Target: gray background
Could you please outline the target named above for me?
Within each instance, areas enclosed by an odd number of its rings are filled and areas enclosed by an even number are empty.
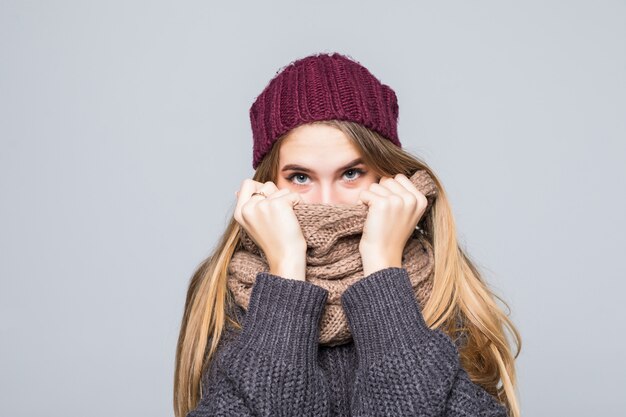
[[[343,52],[360,61],[397,92],[400,106],[399,134],[405,148],[425,158],[442,179],[452,201],[461,242],[485,274],[487,281],[508,303],[524,342],[517,364],[520,399],[524,416],[580,416],[621,414],[626,406],[623,313],[624,285],[626,121],[626,4],[622,1],[500,1],[408,2],[318,1],[297,6],[297,2],[0,1],[0,416],[171,416],[174,353],[188,280],[198,263],[209,253],[232,213],[236,191],[243,178],[252,176],[248,107],[277,70],[295,59],[316,52]]]

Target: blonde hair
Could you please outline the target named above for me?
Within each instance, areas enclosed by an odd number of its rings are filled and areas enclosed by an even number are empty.
[[[491,290],[472,261],[459,245],[451,207],[442,184],[426,163],[375,132],[357,123],[346,121],[328,120],[316,122],[339,128],[359,149],[366,165],[379,175],[392,176],[399,173],[409,176],[418,170],[425,170],[430,174],[438,188],[438,195],[432,207],[420,222],[434,249],[435,259],[433,290],[423,310],[424,319],[430,328],[439,328],[454,340],[463,342],[459,348],[461,363],[471,379],[500,401],[508,409],[510,417],[521,417],[516,392],[517,386],[514,362],[521,349],[521,337],[513,323],[495,302],[496,297],[510,310],[507,304]],[[240,330],[241,324],[228,314],[227,305],[233,301],[227,287],[227,266],[240,241],[241,227],[232,217],[225,231],[211,255],[200,264],[190,280],[176,351],[173,402],[176,417],[184,417],[196,407],[202,395],[202,375],[213,357],[227,322]],[[253,179],[258,182],[275,181],[279,166],[279,149],[287,134],[280,137],[256,169]],[[517,348],[514,356],[504,333],[505,327],[512,335]]]

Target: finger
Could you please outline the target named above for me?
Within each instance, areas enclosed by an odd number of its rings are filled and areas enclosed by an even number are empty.
[[[242,205],[246,203],[250,198],[251,194],[255,191],[259,183],[249,178],[245,178],[242,182],[239,191],[236,193],[238,198],[234,212],[234,216],[237,221],[242,221],[241,213],[241,209]]]
[[[394,193],[402,196],[406,196],[409,192],[406,188],[406,186],[395,179],[387,177],[384,177],[379,184]]]
[[[409,178],[402,174],[398,174],[394,177],[396,181],[401,184],[411,193],[417,198],[418,202],[422,205],[426,205],[427,201],[426,196],[419,190],[416,187]]]
[[[413,192],[418,191],[415,186],[411,181],[409,178],[407,178],[404,174],[398,173],[394,178],[395,182],[401,185],[408,191],[409,191]]]
[[[260,191],[264,193],[268,197],[279,190],[275,183],[271,181],[267,181],[260,186],[257,191]]]
[[[239,195],[240,199],[244,202],[248,200],[253,193],[257,191],[263,184],[249,178],[245,178],[240,186]]]
[[[373,192],[366,189],[367,190],[362,190],[359,194],[357,204],[363,204],[369,206],[370,206],[377,200],[378,200],[385,197],[381,196]]]
[[[240,193],[242,196],[242,204],[245,204],[249,200],[255,197],[259,196],[259,198],[254,201],[260,200],[266,198],[275,193],[278,189],[274,183],[270,181],[263,183],[256,181],[251,180],[253,184],[253,189],[250,193],[247,185],[244,192],[243,187]],[[261,194],[254,194],[256,193],[263,193]],[[245,194],[249,192],[249,195]],[[247,200],[244,198],[247,197]]]
[[[234,218],[242,225],[246,223],[243,213],[244,209],[247,211],[251,210],[250,205],[254,205],[265,198],[262,195],[258,198],[254,198],[253,194],[264,187],[266,187],[271,190],[271,184],[263,183],[254,180],[250,178],[245,178],[242,183],[241,188],[238,194],[238,200],[234,212]]]
[[[284,195],[279,197],[289,201],[292,206],[292,207],[302,202],[303,200],[301,194],[300,194],[296,192],[289,192]]]
[[[267,198],[269,200],[275,199],[283,196],[291,192],[290,191],[290,190],[286,188],[285,189],[281,189],[276,191],[271,194],[268,195]]]
[[[281,191],[277,187],[273,182],[267,181],[258,187],[256,191],[251,195],[250,200],[254,197],[259,197],[254,199],[255,202],[259,202],[265,200],[270,200],[274,196]],[[287,192],[290,190],[284,190]],[[281,196],[284,192],[280,194]]]
[[[416,194],[419,192],[415,188],[410,180],[408,186],[403,182],[397,181],[401,178],[402,174],[399,174],[395,177],[398,179],[387,178],[382,182],[382,185],[392,191],[396,195],[400,197],[405,207],[409,208],[412,210],[418,208],[420,204],[420,200]],[[407,189],[409,186],[411,190]]]
[[[369,187],[369,191],[381,196],[387,196],[392,194],[393,192],[388,188],[378,183],[371,183]]]

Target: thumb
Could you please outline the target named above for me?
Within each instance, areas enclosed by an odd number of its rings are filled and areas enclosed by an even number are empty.
[[[357,203],[358,205],[362,205],[369,206],[375,194],[373,193],[368,190],[362,190],[359,194],[359,195]]]
[[[303,201],[301,194],[296,192],[291,192],[287,194],[286,193],[285,198],[290,202],[292,206],[295,206]]]
[[[286,188],[282,189],[278,189],[280,190],[274,192],[267,197],[268,200],[275,199],[282,197],[290,192],[290,190]]]

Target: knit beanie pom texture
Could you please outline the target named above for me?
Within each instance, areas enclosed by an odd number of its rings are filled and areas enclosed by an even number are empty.
[[[280,70],[255,100],[249,112],[253,136],[253,168],[256,168],[278,138],[295,127],[309,122],[334,119],[357,122],[377,132],[396,145],[401,146],[397,131],[399,109],[395,92],[387,85],[380,82],[370,71],[355,60],[339,53],[335,52],[331,54],[323,53],[311,55],[292,62]]]

